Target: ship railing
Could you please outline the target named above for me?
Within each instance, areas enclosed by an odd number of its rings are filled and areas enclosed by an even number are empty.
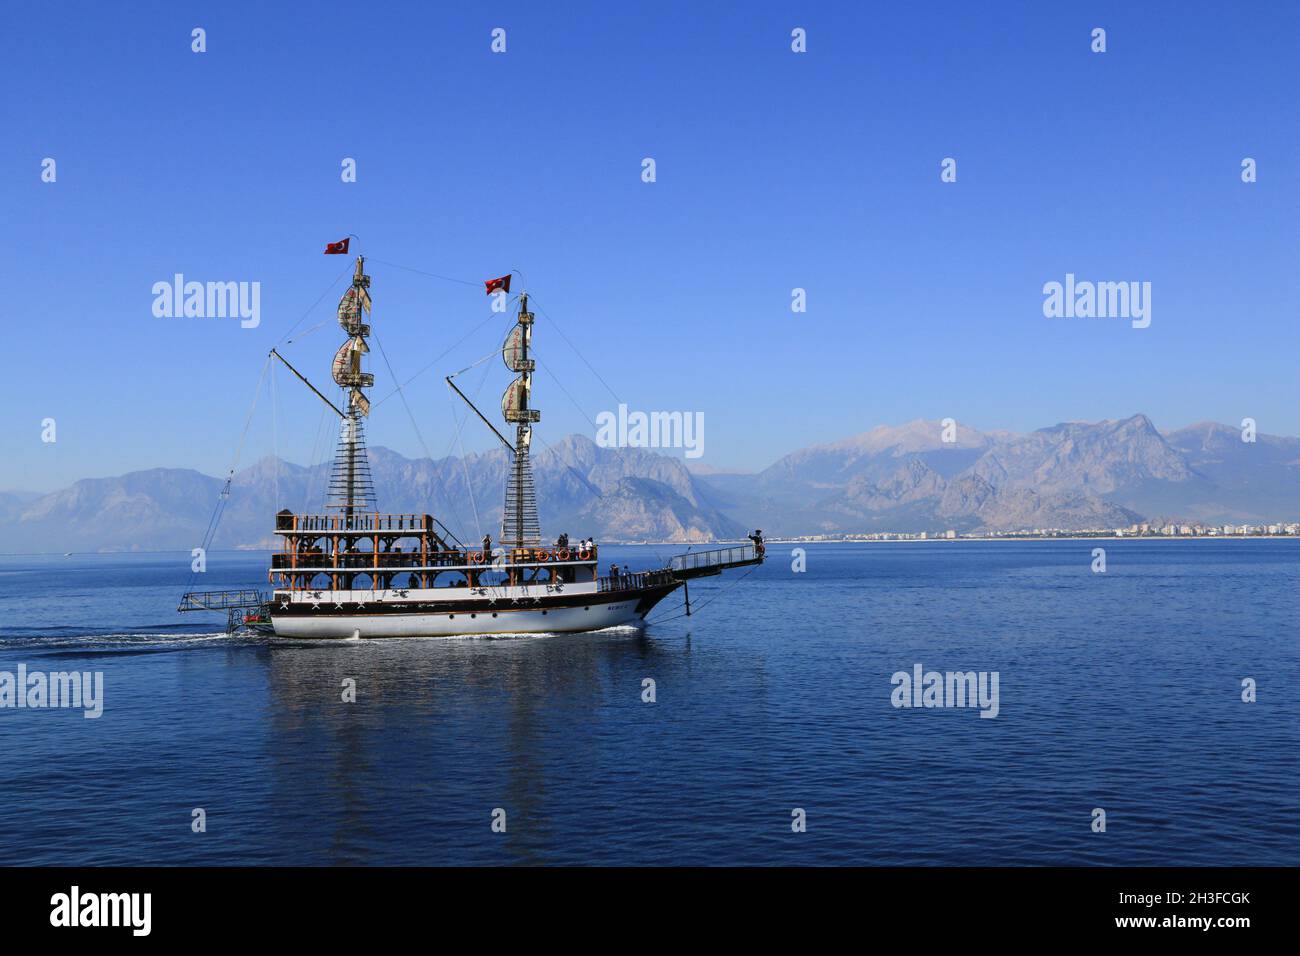
[[[452,543],[462,551],[466,550],[464,544],[439,520],[436,517],[432,519],[434,524],[441,533],[441,537],[444,543]]]
[[[573,544],[566,546],[553,545],[545,547],[528,547],[512,548],[505,552],[505,560],[509,564],[554,563],[590,562],[598,558],[598,546],[594,545],[589,549],[586,558],[580,556],[583,550],[580,546]],[[560,558],[561,552],[567,552],[568,557]]]
[[[268,600],[263,592],[256,589],[237,589],[232,590],[187,592],[183,595],[177,610],[181,612],[190,611],[219,611],[235,609],[258,608]]]
[[[629,572],[597,578],[598,592],[602,592],[644,589],[674,583],[675,579],[669,571],[663,570],[644,572]]]
[[[669,563],[669,569],[676,571],[687,571],[718,566],[725,566],[753,561],[758,558],[754,545],[743,545],[674,556]]]
[[[450,537],[450,532],[429,515],[368,513],[349,516],[328,514],[280,514],[276,516],[276,532],[392,532],[415,534],[431,531],[435,524]]]
[[[297,569],[320,570],[358,570],[432,567],[441,568],[466,566],[465,552],[457,551],[431,551],[424,554],[417,550],[408,551],[352,552],[335,554],[318,552],[300,552],[296,554],[283,552],[272,553],[271,569],[290,571]]]
[[[374,377],[373,373],[343,371],[335,374],[335,380],[337,384],[344,386],[351,386],[372,387],[374,383]]]

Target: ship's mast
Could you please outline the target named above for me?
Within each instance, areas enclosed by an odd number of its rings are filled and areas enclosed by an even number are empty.
[[[370,402],[363,389],[373,386],[373,374],[361,371],[361,358],[369,351],[367,340],[371,327],[362,320],[372,307],[369,293],[370,277],[364,273],[364,257],[358,256],[352,286],[346,291],[339,304],[338,320],[349,337],[335,355],[332,372],[336,384],[349,390],[346,415],[342,420],[329,493],[329,507],[341,511],[348,520],[357,512],[375,510],[375,499],[364,435],[363,420],[369,414]]]
[[[530,407],[531,381],[536,362],[528,356],[534,317],[528,310],[528,294],[521,293],[517,324],[507,338],[503,353],[507,366],[520,374],[507,389],[502,401],[503,416],[507,422],[516,423],[516,440],[513,452],[512,469],[507,482],[503,512],[501,538],[502,546],[508,549],[540,546],[540,528],[529,452],[532,424],[540,420],[540,410]]]

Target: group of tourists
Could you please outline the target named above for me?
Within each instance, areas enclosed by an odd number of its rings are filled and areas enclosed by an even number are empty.
[[[578,542],[575,549],[581,554],[591,554],[595,547],[593,538],[589,537]],[[572,547],[567,532],[561,534],[556,540],[555,547],[556,553],[562,550],[569,551]],[[484,534],[482,541],[482,560],[489,560],[492,554],[491,539],[490,534]]]
[[[579,552],[590,552],[594,547],[594,542],[592,538],[588,537],[579,541],[576,548]],[[561,534],[556,541],[556,549],[568,549],[571,547],[569,537],[567,532]]]

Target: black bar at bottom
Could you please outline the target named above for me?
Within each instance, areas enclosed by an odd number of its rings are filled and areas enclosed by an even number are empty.
[[[908,938],[918,941],[985,941],[1094,938],[1185,939],[1195,935],[1230,945],[1260,928],[1278,933],[1290,920],[1294,869],[1162,868],[1120,869],[885,868],[831,869],[672,869],[136,868],[0,869],[0,922],[7,938],[75,936],[80,943],[117,937],[128,941],[144,928],[144,896],[104,901],[100,894],[148,894],[148,937],[163,940],[235,941],[282,935],[300,944],[317,939],[334,946],[349,939],[374,941],[374,932],[490,931],[495,941],[512,926],[545,936],[581,926],[584,937],[597,925],[649,933],[664,943],[666,931],[703,919],[740,937],[762,932],[775,921],[793,931],[803,922],[811,933],[843,928],[857,939]],[[118,910],[119,927],[55,926],[51,921],[69,923],[74,885],[83,913]]]

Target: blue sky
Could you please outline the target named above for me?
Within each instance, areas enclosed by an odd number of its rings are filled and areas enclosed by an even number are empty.
[[[581,430],[617,401],[552,327],[555,323],[632,409],[703,411],[706,466],[757,470],[794,448],[920,417],[1017,430],[1147,412],[1161,428],[1254,417],[1264,433],[1300,434],[1295,370],[1300,204],[1300,127],[1294,122],[1300,7],[1269,2],[1246,11],[1190,3],[874,5],[852,3],[604,4],[377,5],[320,3],[302,9],[270,4],[32,4],[7,55],[0,179],[9,356],[0,444],[0,488],[51,489],[76,479],[162,465],[226,471],[267,353],[349,263],[320,253],[326,241],[357,234],[373,275],[374,327],[400,379],[413,375],[490,314],[480,288],[418,276],[411,268],[476,282],[518,268],[541,311],[536,334],[541,443]],[[1152,326],[1138,331],[1121,319],[1045,319],[1041,286],[1070,272],[1083,279],[1152,283]],[[180,271],[187,279],[261,282],[261,326],[244,330],[235,319],[155,318],[151,287]],[[243,463],[278,449],[285,458],[307,461],[321,420],[317,401],[280,371],[274,420],[265,386]],[[406,395],[435,456],[454,449],[452,412],[441,377],[492,350],[509,325],[498,318],[411,384]],[[424,451],[396,397],[376,408],[370,440],[416,456]],[[284,352],[323,387],[340,330],[331,321]],[[492,409],[509,376],[498,362],[463,379]],[[304,330],[331,318],[341,284],[302,322]],[[376,400],[388,394],[392,379],[375,349]],[[489,449],[494,439],[471,422],[466,449]],[[807,29],[808,53],[790,52],[791,28]],[[1090,52],[1090,30],[1107,29],[1107,53]],[[1258,161],[1258,183],[1241,183],[1242,158]],[[807,289],[807,313],[790,312],[792,288]],[[489,51],[492,28],[507,30],[507,53]],[[193,27],[207,29],[207,53],[190,52]],[[342,158],[356,158],[357,183],[340,182]],[[939,181],[944,157],[957,159],[957,183]],[[57,160],[57,182],[40,182],[42,158]],[[641,182],[642,158],[656,159],[657,183]],[[44,418],[57,420],[57,443],[40,442]]]

